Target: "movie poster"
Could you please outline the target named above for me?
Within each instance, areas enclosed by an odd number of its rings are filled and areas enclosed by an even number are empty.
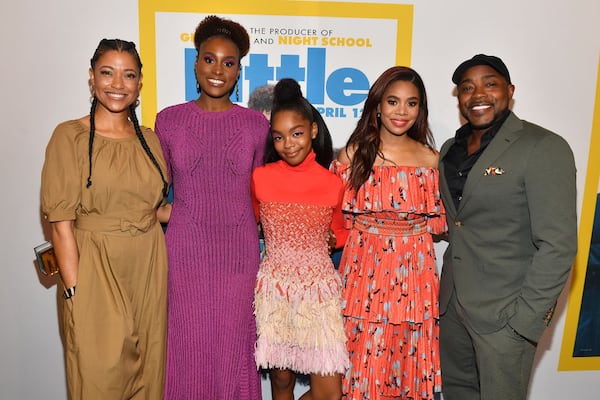
[[[200,21],[210,13],[237,21],[247,28],[251,41],[250,53],[243,58],[239,83],[231,98],[234,103],[245,105],[255,90],[266,85],[273,85],[281,78],[292,78],[298,81],[306,98],[322,113],[332,134],[335,147],[342,147],[354,128],[362,112],[362,106],[372,83],[384,70],[393,65],[410,65],[412,37],[412,5],[280,1],[230,2],[223,6],[207,6],[179,1],[146,1],[140,0],[141,51],[144,62],[144,87],[142,91],[142,119],[146,125],[153,126],[155,113],[166,107],[197,98],[194,64],[196,56],[193,39],[194,30]]]

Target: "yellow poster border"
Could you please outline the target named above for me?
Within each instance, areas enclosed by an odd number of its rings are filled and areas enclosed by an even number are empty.
[[[411,60],[413,17],[413,4],[386,4],[277,0],[256,0],[251,2],[240,0],[231,0],[214,3],[192,2],[188,0],[139,0],[140,55],[144,63],[144,85],[141,93],[142,101],[142,123],[146,126],[153,127],[157,109],[157,76],[156,72],[155,13],[160,12],[202,13],[209,14],[240,14],[331,17],[389,19],[391,15],[400,22],[397,27],[397,42],[396,64],[410,66]],[[409,42],[411,46],[400,46],[400,44]],[[190,32],[196,27],[186,27]]]
[[[575,342],[586,275],[598,190],[598,185],[600,177],[600,162],[592,156],[600,154],[600,58],[599,56],[595,104],[586,177],[583,198],[583,203],[580,220],[578,243],[578,252],[576,257],[568,299],[568,304],[562,344],[558,367],[558,371],[593,370],[600,370],[600,357],[573,357]]]

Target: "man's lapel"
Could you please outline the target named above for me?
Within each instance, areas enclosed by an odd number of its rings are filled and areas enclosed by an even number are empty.
[[[440,191],[447,215],[454,220],[456,214],[456,210],[450,192],[447,181],[445,178],[445,167],[443,162],[441,162],[451,147],[455,140],[451,139],[446,142],[442,147],[440,151],[439,160]]]
[[[461,211],[471,198],[476,189],[479,182],[482,178],[487,168],[496,166],[495,162],[519,137],[520,132],[523,127],[522,121],[520,120],[511,112],[503,124],[498,132],[476,162],[470,172],[464,187],[462,196],[457,213]]]

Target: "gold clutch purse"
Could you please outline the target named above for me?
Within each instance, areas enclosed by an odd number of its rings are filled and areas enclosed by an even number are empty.
[[[52,244],[50,242],[46,242],[33,248],[36,256],[38,267],[41,273],[47,276],[51,276],[59,272],[58,264]]]

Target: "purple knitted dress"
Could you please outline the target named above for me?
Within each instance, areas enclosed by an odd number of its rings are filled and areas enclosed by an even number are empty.
[[[261,398],[260,379],[254,359],[254,347],[256,331],[252,302],[259,261],[259,250],[257,228],[250,196],[250,176],[254,167],[262,164],[264,147],[268,129],[268,121],[258,112],[235,105],[226,112],[208,112],[201,109],[193,101],[164,109],[157,115],[155,131],[161,142],[174,190],[173,208],[166,234],[169,268],[167,369],[165,399],[256,400]]]

